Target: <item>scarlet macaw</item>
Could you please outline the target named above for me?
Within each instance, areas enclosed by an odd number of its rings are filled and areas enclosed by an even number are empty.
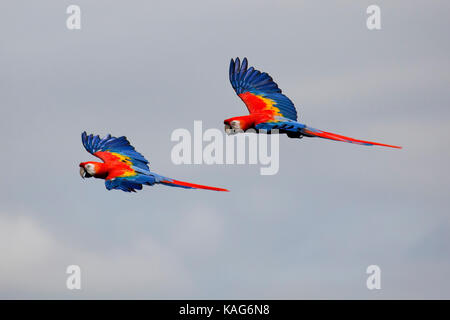
[[[169,186],[193,189],[204,189],[218,191],[229,191],[225,189],[213,187],[189,183],[165,177],[157,174],[150,171],[148,165],[149,162],[139,153],[135,149],[129,142],[125,136],[117,138],[110,135],[102,139],[98,135],[94,136],[90,133],[89,137],[84,131],[82,134],[82,142],[86,150],[93,155],[101,159],[104,163],[91,161],[79,163],[81,178],[87,178],[92,177],[105,179],[105,185],[108,190],[117,189],[127,192],[135,192],[142,189],[143,184],[147,185],[162,184]]]
[[[225,127],[225,131],[230,134],[240,130],[244,131],[248,129],[265,130],[270,133],[272,129],[278,129],[280,133],[285,133],[289,138],[316,137],[370,146],[375,145],[397,148],[401,147],[374,142],[359,140],[309,127],[304,124],[297,122],[297,112],[294,105],[290,99],[284,95],[273,80],[271,76],[266,73],[262,73],[253,67],[248,68],[248,63],[247,58],[244,58],[241,65],[239,58],[235,60],[231,59],[229,71],[229,75],[230,81],[236,93],[247,106],[250,115],[234,117],[224,120]]]

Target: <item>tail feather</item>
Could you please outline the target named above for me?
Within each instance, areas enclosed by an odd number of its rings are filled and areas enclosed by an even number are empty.
[[[316,129],[308,127],[305,126],[301,131],[304,135],[312,137],[318,137],[332,140],[358,144],[370,146],[373,145],[383,146],[388,147],[401,149],[403,147],[399,146],[391,145],[368,141],[360,140],[344,136]]]
[[[221,188],[214,187],[196,184],[191,183],[177,180],[173,179],[168,179],[160,181],[160,183],[170,186],[175,187],[179,187],[191,189],[201,189],[217,191],[222,191],[229,192],[229,190]]]

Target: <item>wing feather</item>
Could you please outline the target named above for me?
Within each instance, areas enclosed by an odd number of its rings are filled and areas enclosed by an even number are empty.
[[[234,59],[236,60],[231,59],[229,70],[229,79],[236,93],[246,105],[250,113],[267,113],[273,116],[279,116],[296,121],[297,119],[297,112],[294,105],[290,99],[283,94],[281,90],[268,73],[257,70],[252,67],[248,68],[248,61],[245,57],[241,63],[239,58]]]
[[[105,138],[101,139],[98,135],[94,136],[93,134],[88,135],[84,131],[82,134],[82,143],[86,150],[93,155],[99,157],[103,162],[112,161],[118,161],[129,165],[130,170],[134,171],[133,166],[139,169],[143,172],[150,172],[148,165],[149,163],[147,159],[143,155],[136,151],[134,147],[132,146],[125,136],[119,137],[112,137],[109,133]]]

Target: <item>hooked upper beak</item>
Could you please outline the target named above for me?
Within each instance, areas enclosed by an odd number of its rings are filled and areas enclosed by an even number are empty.
[[[84,167],[80,167],[80,176],[84,179],[86,176],[86,169],[85,171]]]
[[[225,124],[225,130],[226,134],[230,135],[232,132],[231,126],[229,124]]]
[[[240,132],[244,132],[239,128],[235,128],[229,125],[230,124],[225,124],[225,131],[227,135],[234,135]]]

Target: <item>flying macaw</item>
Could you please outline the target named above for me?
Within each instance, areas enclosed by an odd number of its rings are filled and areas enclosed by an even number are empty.
[[[109,135],[102,139],[97,135],[90,134],[89,137],[84,131],[82,134],[82,142],[86,150],[93,155],[101,159],[104,163],[91,161],[79,163],[80,174],[83,179],[92,177],[105,179],[105,185],[108,190],[117,189],[127,192],[135,192],[142,189],[142,185],[147,185],[162,184],[173,187],[178,187],[192,189],[202,189],[218,191],[229,191],[225,189],[201,185],[180,181],[162,176],[155,173],[151,172],[148,166],[149,162],[131,145],[125,136],[117,138]]]
[[[248,129],[265,130],[268,134],[274,129],[278,129],[280,133],[285,133],[289,138],[316,137],[370,146],[375,145],[396,148],[402,147],[360,140],[316,129],[297,122],[297,112],[294,105],[290,99],[284,95],[279,87],[267,73],[262,73],[253,67],[248,68],[248,63],[247,58],[244,58],[241,65],[239,58],[235,60],[231,59],[229,71],[229,76],[232,86],[236,93],[245,104],[250,114],[245,116],[240,116],[231,118],[224,120],[225,130],[228,134],[244,131]]]

